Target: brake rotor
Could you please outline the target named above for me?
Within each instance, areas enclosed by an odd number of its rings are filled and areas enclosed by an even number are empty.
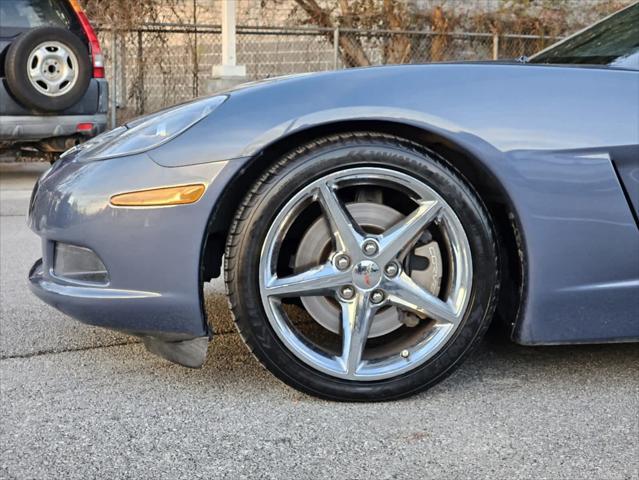
[[[324,217],[319,217],[305,232],[299,244],[294,264],[294,271],[303,271],[310,267],[324,263],[332,253],[332,241],[330,232]],[[416,283],[435,295],[439,294],[442,272],[441,254],[437,242],[431,241],[416,248],[407,257],[407,262],[411,263],[411,258],[425,258],[426,268],[420,269],[418,264],[423,262],[412,262],[418,265],[405,265],[405,269]],[[360,227],[368,233],[380,234],[404,218],[400,212],[381,203],[363,202],[354,202],[346,205],[347,210]],[[339,306],[333,299],[327,297],[313,296],[311,297],[301,297],[301,302],[311,317],[329,331],[339,335],[341,324],[341,312]],[[414,326],[419,322],[418,318],[393,307],[387,307],[379,311],[373,319],[368,338],[378,337],[389,333],[404,325]]]

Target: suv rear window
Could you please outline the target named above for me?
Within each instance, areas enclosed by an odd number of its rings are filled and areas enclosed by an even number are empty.
[[[36,27],[47,26],[58,26],[68,28],[71,24],[70,18],[66,9],[60,0],[0,0],[0,27],[7,28],[27,29]]]

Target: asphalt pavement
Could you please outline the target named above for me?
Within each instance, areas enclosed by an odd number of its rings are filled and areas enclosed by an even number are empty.
[[[391,403],[345,404],[323,401],[299,393],[280,383],[258,365],[234,333],[220,280],[206,287],[207,310],[219,334],[210,345],[207,362],[202,370],[187,370],[149,354],[135,338],[79,324],[36,299],[27,288],[26,273],[39,254],[40,240],[26,227],[25,216],[31,186],[46,164],[2,164],[0,174],[0,479],[166,478],[379,479],[411,478],[492,479],[639,479],[639,346],[631,344],[530,348],[514,345],[493,332],[456,374],[429,391],[406,400]]]

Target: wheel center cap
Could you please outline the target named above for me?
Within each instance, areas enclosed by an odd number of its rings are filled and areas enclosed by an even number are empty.
[[[368,290],[377,287],[381,280],[382,276],[381,270],[375,262],[368,260],[363,260],[355,265],[352,272],[353,278],[353,284],[359,288],[364,290]]]

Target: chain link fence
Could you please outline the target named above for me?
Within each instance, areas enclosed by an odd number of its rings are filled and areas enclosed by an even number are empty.
[[[532,54],[554,42],[558,39],[528,35],[499,35],[471,32],[440,33],[419,31],[369,31],[304,27],[249,27],[237,26],[237,63],[246,67],[247,81],[291,74],[347,68],[357,66],[463,60],[511,59]],[[139,115],[210,93],[213,66],[221,64],[221,27],[214,25],[189,25],[165,23],[145,25],[135,30],[119,30],[102,26],[98,30],[106,62],[106,74],[110,83],[112,96],[111,113],[112,124],[121,123]]]

